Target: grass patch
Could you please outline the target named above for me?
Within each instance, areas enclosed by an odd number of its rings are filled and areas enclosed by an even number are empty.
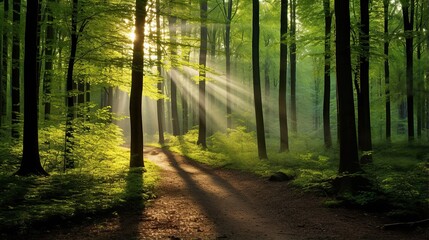
[[[86,130],[77,129],[75,141],[76,150],[74,151],[75,167],[67,169],[64,173],[61,152],[63,145],[59,139],[64,138],[63,131],[55,131],[52,127],[42,130],[42,144],[40,152],[43,165],[51,175],[47,177],[21,177],[12,175],[18,168],[20,161],[21,153],[19,145],[0,144],[0,197],[0,233],[24,233],[38,226],[48,226],[74,219],[81,220],[89,216],[113,212],[122,208],[134,208],[138,205],[142,207],[147,200],[154,197],[153,191],[159,177],[159,168],[149,161],[145,161],[145,168],[129,168],[129,149],[120,147],[123,142],[121,134],[117,127],[109,123],[97,123],[84,126]],[[102,134],[108,138],[100,137]]]

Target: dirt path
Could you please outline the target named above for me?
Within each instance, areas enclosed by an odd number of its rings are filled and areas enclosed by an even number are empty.
[[[342,209],[330,209],[323,206],[322,199],[290,188],[286,182],[271,182],[253,175],[232,170],[214,169],[195,163],[175,154],[155,148],[145,148],[146,157],[162,168],[162,179],[157,193],[159,197],[151,202],[147,208],[140,211],[119,213],[81,226],[77,226],[67,229],[54,230],[46,235],[42,234],[34,237],[43,239],[47,236],[52,239],[212,239],[330,239],[428,239],[427,232],[410,232],[384,231],[378,228],[387,221],[358,211]]]

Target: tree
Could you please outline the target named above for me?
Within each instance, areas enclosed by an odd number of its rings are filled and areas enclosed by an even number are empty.
[[[197,144],[202,146],[203,148],[207,148],[206,139],[206,111],[205,107],[206,97],[205,85],[206,81],[206,70],[207,44],[207,34],[208,36],[207,27],[207,16],[208,12],[207,0],[201,0],[200,5],[201,28],[200,29],[200,44],[199,67],[199,102],[198,106],[199,112],[199,130]]]
[[[161,34],[160,13],[160,1],[156,0],[156,31],[157,59],[157,70],[160,78],[161,80],[161,60],[162,56],[161,47]],[[158,132],[158,139],[160,146],[164,145],[164,102],[163,98],[161,98],[157,100],[157,110]],[[163,82],[160,80],[158,80],[157,87],[159,93],[163,95]]]
[[[14,139],[18,139],[19,137],[18,125],[20,121],[19,119],[20,109],[20,43],[21,39],[20,22],[21,0],[13,0],[13,8],[12,6],[13,12],[12,14],[13,22],[12,51],[12,62],[11,89],[12,103],[12,123],[11,134]]]
[[[135,11],[135,37],[133,45],[132,75],[131,83],[130,106],[130,116],[131,134],[130,167],[144,167],[143,150],[143,137],[142,114],[142,100],[143,84],[144,54],[143,49],[145,24],[147,0],[136,0]]]
[[[385,90],[385,113],[386,137],[387,141],[390,141],[391,137],[391,118],[390,95],[390,80],[389,57],[389,44],[390,40],[389,33],[389,0],[383,0],[384,16],[384,58],[385,56],[384,65]]]
[[[402,7],[405,39],[406,43],[405,45],[406,57],[406,80],[407,102],[407,110],[408,132],[408,140],[413,142],[414,138],[414,107],[413,84],[413,36],[414,14],[414,0],[401,0]]]
[[[176,71],[177,64],[176,60],[177,56],[177,52],[176,29],[176,22],[177,18],[174,16],[169,16],[168,21],[170,37],[171,66],[172,66],[170,73],[171,87],[171,107],[173,135],[176,136],[180,135],[180,131],[178,111],[177,102],[177,86],[176,81],[178,81],[177,76],[175,73]]]
[[[360,86],[358,90],[358,142],[360,150],[367,152],[372,150],[371,128],[370,117],[370,111],[369,88],[369,51],[370,47],[369,30],[369,0],[360,0],[360,12],[361,18],[359,36],[360,54],[359,52],[360,82]],[[361,162],[368,162],[372,160],[371,154],[363,154]]]
[[[226,94],[227,124],[227,128],[232,128],[232,118],[231,113],[232,115],[231,102],[231,81],[230,77],[231,71],[231,53],[230,46],[231,36],[230,38],[231,32],[231,23],[233,18],[232,9],[233,4],[233,0],[228,0],[228,1],[225,5],[225,0],[223,3],[223,12],[225,20],[225,34],[224,43],[225,47],[226,69]]]
[[[53,75],[53,69],[54,49],[55,33],[53,24],[53,20],[54,20],[50,2],[46,6],[45,12],[47,21],[46,24],[46,30],[45,51],[44,49],[45,55],[45,68],[43,85],[44,103],[43,101],[44,107],[45,120],[49,120],[51,111],[51,86]]]
[[[9,0],[4,0],[3,10],[4,18],[1,26],[2,28],[2,46],[0,58],[1,59],[0,66],[0,127],[5,123],[4,117],[5,118],[7,114],[6,108],[7,110],[7,85],[8,79],[7,81],[8,58],[8,49],[9,15]]]
[[[291,20],[290,35],[291,39],[290,50],[290,72],[291,81],[290,79],[291,97],[291,106],[290,104],[291,110],[291,118],[292,132],[297,133],[297,126],[296,93],[296,0],[291,0],[291,17],[290,15]]]
[[[339,118],[339,133],[340,155],[339,173],[354,173],[360,171],[357,147],[355,118],[352,81],[350,45],[350,22],[349,1],[335,0],[336,26],[336,62],[338,110]]]
[[[288,16],[288,0],[281,0],[281,12],[280,43],[280,61],[279,84],[279,112],[280,134],[280,152],[287,151],[289,150],[288,135],[287,112],[286,92],[287,90],[287,49],[286,40],[287,36]]]
[[[265,135],[263,114],[262,101],[261,87],[260,78],[259,53],[259,35],[260,31],[259,26],[259,0],[253,0],[252,21],[252,56],[253,78],[254,99],[256,122],[257,141],[258,147],[258,155],[260,159],[267,159],[266,145],[265,140]]]
[[[27,6],[25,34],[25,45],[24,68],[24,117],[23,156],[19,170],[15,174],[20,176],[35,175],[48,175],[41,165],[39,152],[38,133],[38,109],[37,105],[38,101],[38,81],[36,78],[38,69],[37,68],[37,53],[38,51],[37,32],[39,1],[28,1]]]
[[[331,73],[331,27],[332,17],[330,4],[330,0],[324,0],[323,3],[325,22],[324,56],[324,86],[323,109],[323,122],[324,138],[324,142],[325,148],[331,148],[332,144],[332,141],[330,125],[330,95],[331,79],[330,81],[331,76],[330,71]]]

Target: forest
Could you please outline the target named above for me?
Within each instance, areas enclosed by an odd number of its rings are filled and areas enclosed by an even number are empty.
[[[37,239],[382,239],[427,239],[429,231],[429,0],[154,0],[0,0],[0,238]]]

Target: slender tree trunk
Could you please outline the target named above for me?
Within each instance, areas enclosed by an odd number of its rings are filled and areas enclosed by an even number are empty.
[[[38,133],[38,109],[37,105],[38,101],[38,82],[36,78],[37,76],[37,62],[38,42],[36,41],[37,37],[38,11],[38,1],[28,1],[26,17],[27,21],[26,25],[25,44],[24,69],[24,120],[23,155],[20,168],[15,174],[20,176],[35,175],[48,175],[41,165],[39,152]]]
[[[230,77],[231,73],[231,58],[230,41],[232,14],[232,8],[233,0],[229,0],[227,4],[226,14],[225,31],[225,46],[226,68],[226,98],[227,120],[227,128],[230,129],[233,127],[232,124],[232,118],[231,97],[231,81]]]
[[[6,123],[7,109],[7,84],[8,80],[7,76],[8,68],[8,42],[10,29],[9,24],[9,0],[4,0],[3,11],[4,15],[2,25],[1,24],[2,30],[2,46],[0,60],[1,58],[0,67],[0,126]]]
[[[360,150],[365,152],[362,157],[361,162],[363,163],[372,162],[372,156],[368,152],[372,151],[371,127],[370,118],[369,73],[369,59],[370,55],[369,50],[370,46],[369,37],[369,0],[360,0],[360,12],[361,18],[359,39],[360,51],[359,57],[360,69],[360,88],[358,102],[358,138],[359,146]]]
[[[417,44],[417,65],[418,63],[417,70],[417,89],[419,89],[416,97],[417,103],[417,129],[417,137],[420,139],[422,135],[422,120],[424,112],[424,99],[422,94],[420,93],[424,91],[424,78],[421,65],[422,49],[422,44],[423,40],[422,37],[423,31],[422,31],[424,4],[420,4],[420,1],[417,1],[417,7],[421,7],[416,10],[416,22]]]
[[[290,53],[291,80],[290,84],[291,90],[291,119],[292,131],[293,133],[297,133],[297,121],[296,98],[296,0],[291,0],[291,25],[290,34],[291,38]]]
[[[264,98],[266,102],[266,104],[265,115],[268,120],[267,122],[266,120],[266,126],[265,126],[267,138],[269,138],[270,131],[269,130],[269,122],[270,122],[268,117],[270,116],[270,105],[271,107],[270,98],[270,60],[266,56],[264,67],[264,81],[265,85],[264,90]]]
[[[207,0],[201,0],[200,5],[201,27],[201,32],[200,36],[201,38],[200,43],[199,68],[199,102],[198,106],[199,112],[199,132],[198,137],[197,144],[202,146],[203,148],[207,148],[206,139],[206,99],[205,86],[206,82],[205,80],[206,74],[206,70],[207,44],[207,14],[208,16],[207,8],[208,8],[207,4]]]
[[[157,69],[159,78],[157,85],[157,89],[160,94],[164,94],[163,87],[163,82],[161,72],[161,62],[162,58],[161,45],[161,35],[160,12],[160,0],[156,0],[156,29],[157,51]],[[158,141],[161,146],[163,146],[165,142],[164,137],[164,100],[165,99],[161,98],[157,100],[157,110],[158,132]]]
[[[279,84],[279,111],[280,133],[280,152],[289,151],[288,135],[287,112],[286,91],[287,93],[287,50],[288,50],[286,42],[287,35],[288,17],[288,0],[281,0],[281,12],[280,43],[280,61]]]
[[[73,123],[75,111],[75,99],[73,91],[76,88],[73,79],[74,66],[75,62],[77,49],[78,39],[77,25],[78,19],[78,8],[79,4],[78,0],[73,0],[72,5],[72,13],[71,36],[71,40],[70,55],[68,65],[66,84],[67,94],[67,109],[66,132],[66,149],[64,164],[64,170],[68,167],[73,167],[74,163],[72,158],[73,146]]]
[[[189,116],[188,99],[189,93],[187,89],[189,89],[187,76],[186,76],[182,78],[183,84],[181,91],[182,112],[182,126],[183,134],[187,133],[189,128],[188,126]],[[183,39],[183,37],[187,37],[188,36],[187,29],[187,23],[186,19],[181,19],[181,24],[182,44],[185,45],[186,43]],[[186,54],[187,50],[185,46],[182,47],[182,52]],[[189,62],[189,57],[188,60]]]
[[[323,120],[324,140],[324,144],[327,149],[332,148],[332,141],[330,123],[330,105],[331,77],[331,27],[332,18],[331,13],[330,0],[324,0],[323,5],[324,3],[325,27],[325,40],[324,45],[325,49],[324,58],[324,86],[323,109]]]
[[[176,68],[177,49],[176,32],[176,17],[172,16],[170,16],[169,18],[168,16],[169,27],[170,39],[171,61],[171,65],[172,65],[170,73],[171,83],[171,105],[172,121],[173,135],[176,136],[180,135],[179,118],[178,114],[177,95],[177,85],[175,81],[178,81],[177,76],[175,73],[177,71]]]
[[[253,0],[252,32],[252,55],[253,77],[254,101],[255,106],[256,124],[257,139],[258,149],[258,154],[260,159],[267,159],[266,145],[265,140],[265,135],[263,114],[262,99],[260,77],[259,54],[259,40],[260,36],[259,17],[259,0]]]
[[[43,85],[44,103],[43,101],[44,107],[44,119],[49,121],[51,110],[51,86],[53,74],[54,43],[55,33],[53,25],[53,21],[54,19],[52,13],[51,7],[48,2],[46,9],[46,19],[47,17],[46,28],[45,53],[45,68]]]
[[[144,57],[144,51],[143,51],[146,10],[147,0],[136,0],[135,23],[135,37],[133,45],[132,77],[130,100],[130,113],[131,135],[130,167],[144,167],[143,150],[143,135],[142,112],[142,103],[143,81]]]
[[[391,139],[391,119],[390,86],[390,80],[389,57],[389,44],[390,40],[389,33],[389,24],[388,26],[389,20],[389,0],[383,0],[384,8],[384,51],[385,59],[384,63],[385,91],[385,112],[386,118],[385,122],[386,128],[386,139],[389,143]]]
[[[413,36],[414,14],[414,0],[406,0],[402,5],[403,16],[405,37],[406,41],[406,48],[405,46],[406,54],[406,74],[407,104],[407,109],[408,131],[408,139],[410,142],[414,140],[414,104],[413,81]]]
[[[20,120],[19,121],[20,109],[20,41],[21,37],[20,22],[21,0],[13,0],[13,26],[12,49],[12,74],[11,83],[12,89],[11,93],[12,97],[12,123],[11,134],[14,139],[19,139],[19,134],[18,127]]]
[[[357,146],[355,117],[352,81],[350,47],[350,22],[349,1],[335,0],[336,22],[336,59],[337,65],[336,69],[337,77],[339,124],[340,155],[339,172],[342,173],[354,173],[360,171]]]

